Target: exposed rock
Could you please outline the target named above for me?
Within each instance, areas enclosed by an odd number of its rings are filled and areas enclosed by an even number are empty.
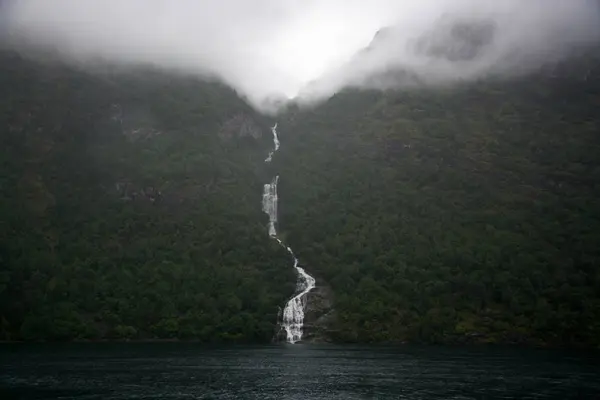
[[[237,114],[237,115],[226,121],[222,126],[218,134],[221,139],[229,140],[233,138],[239,138],[250,137],[254,139],[258,139],[262,137],[262,134],[261,130],[254,120],[245,114]]]
[[[316,287],[310,292],[306,296],[307,305],[305,310],[304,329],[302,341],[312,343],[324,343],[333,341],[334,332],[331,328],[335,323],[337,317],[335,309],[333,307],[333,294],[331,288],[325,284],[323,280],[317,277],[316,280]],[[286,333],[280,324],[283,310],[280,308],[278,314],[278,321],[273,339],[274,342],[286,342]]]
[[[115,183],[115,188],[118,194],[123,201],[148,201],[153,203],[162,199],[162,192],[157,188],[153,186],[148,186],[142,187],[138,186],[131,182],[127,180],[123,180]]]
[[[317,280],[317,285],[307,296],[307,308],[305,312],[304,329],[303,341],[307,342],[316,343],[331,342],[333,334],[331,327],[335,325],[335,321],[337,317],[335,309],[333,307],[333,297],[331,289],[321,281]]]

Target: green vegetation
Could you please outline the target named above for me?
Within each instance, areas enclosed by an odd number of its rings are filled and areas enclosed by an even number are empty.
[[[581,59],[552,71],[509,81],[486,81],[451,88],[380,92],[347,90],[312,110],[291,109],[278,118],[282,145],[271,166],[262,162],[271,144],[267,120],[255,113],[232,91],[219,84],[145,71],[126,73],[105,70],[92,75],[55,64],[41,65],[4,53],[0,67],[0,338],[33,340],[182,338],[206,341],[225,340],[270,341],[279,308],[294,291],[295,277],[287,253],[266,236],[266,217],[259,208],[263,184],[279,173],[280,231],[306,268],[332,287],[337,318],[329,326],[334,340],[367,342],[518,343],[599,347],[600,343],[600,130],[600,71],[596,59]],[[241,129],[223,133],[223,127],[235,126],[238,118],[261,129],[263,136],[241,135]]]
[[[289,240],[305,266],[332,285],[338,317],[336,340],[347,341],[390,341],[523,343],[547,345],[600,346],[600,126],[600,70],[595,60],[586,58],[574,64],[508,82],[486,81],[450,89],[384,93],[347,91],[309,112],[288,115],[289,122],[280,124],[282,149],[279,155],[281,173],[280,194],[283,230],[289,231]]]
[[[128,76],[105,71],[92,76],[57,64],[37,65],[5,53],[0,64],[0,122],[2,142],[0,149],[0,339],[186,338],[205,341],[226,340],[271,340],[279,308],[294,289],[294,277],[288,254],[267,238],[265,218],[260,209],[262,185],[270,171],[263,171],[265,151],[272,138],[228,138],[217,135],[222,124],[239,113],[253,117],[260,126],[265,122],[231,91],[216,83],[203,83],[142,70]]]

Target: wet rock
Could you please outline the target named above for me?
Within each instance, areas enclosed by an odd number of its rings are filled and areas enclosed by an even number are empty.
[[[332,342],[335,335],[335,331],[331,327],[335,325],[335,321],[337,317],[335,309],[330,305],[324,305],[331,302],[327,299],[327,295],[325,290],[316,289],[308,295],[309,299],[308,308],[305,320],[303,341],[313,343],[325,343]]]
[[[314,343],[324,343],[333,341],[334,332],[333,328],[336,324],[337,315],[334,306],[333,292],[329,286],[320,278],[316,278],[316,286],[312,291],[307,294],[307,306],[305,312],[303,341]]]
[[[154,203],[161,200],[163,196],[161,190],[154,186],[140,186],[129,180],[121,180],[115,183],[115,190],[122,201],[135,201],[139,202],[141,201]]]
[[[336,325],[336,312],[333,306],[333,294],[331,289],[321,278],[316,278],[316,287],[306,295],[307,304],[305,310],[304,326],[303,333],[302,342],[315,343],[325,343],[332,342],[335,335],[335,331],[332,327]],[[283,309],[280,307],[278,315],[278,322],[275,328],[273,342],[285,342],[287,337],[286,333],[281,324]],[[309,270],[307,273],[311,274]]]

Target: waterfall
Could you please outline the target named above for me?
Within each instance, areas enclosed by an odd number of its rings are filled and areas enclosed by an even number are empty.
[[[277,190],[278,176],[275,176],[270,184],[264,184],[262,205],[262,209],[269,217],[269,222],[268,229],[270,237],[276,237],[276,229],[275,225],[277,221],[277,203],[278,199],[277,194]]]
[[[294,255],[290,247],[285,247],[292,256],[294,261],[294,267],[298,274],[298,278],[296,290],[298,294],[288,301],[283,311],[282,326],[286,332],[288,342],[293,343],[301,340],[303,333],[304,310],[307,304],[306,294],[315,287],[315,279],[306,273],[304,269],[298,266],[298,260]],[[283,243],[279,243],[283,246]]]
[[[280,144],[277,133],[277,123],[270,129],[272,130],[274,145],[274,149],[269,152],[268,156],[265,160],[267,163],[272,161],[272,157],[275,152],[279,149],[280,145]]]
[[[279,177],[277,174],[270,183],[264,185],[262,201],[262,209],[269,217],[268,232],[270,237],[274,238],[282,247],[286,249],[293,259],[293,267],[297,271],[298,277],[296,288],[296,293],[286,304],[283,313],[281,324],[282,328],[286,331],[286,340],[290,343],[296,343],[302,339],[303,331],[304,311],[307,304],[306,294],[315,287],[315,279],[306,273],[304,269],[298,266],[298,260],[290,247],[285,245],[277,236],[277,205],[278,201],[277,188]],[[280,144],[277,133],[277,123],[271,129],[273,135],[274,147],[264,162],[271,162],[274,154],[279,148]]]

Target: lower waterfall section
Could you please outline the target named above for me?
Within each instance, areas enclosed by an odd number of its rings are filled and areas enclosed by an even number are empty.
[[[296,294],[287,302],[283,311],[281,326],[286,332],[286,340],[290,343],[296,343],[302,339],[303,331],[304,313],[307,303],[306,295],[314,288],[316,282],[314,278],[306,273],[304,269],[298,266],[299,263],[291,248],[283,243],[277,236],[277,205],[278,201],[277,188],[279,177],[277,174],[269,184],[265,184],[263,190],[262,205],[262,209],[269,217],[268,231],[270,236],[276,240],[282,247],[286,249],[293,259],[293,266],[297,272],[298,278],[296,289]],[[264,162],[270,162],[274,154],[279,148],[280,144],[277,133],[277,123],[271,129],[273,135],[274,147]]]
[[[284,309],[281,325],[286,332],[286,340],[292,344],[302,339],[303,331],[304,313],[307,303],[306,296],[315,286],[316,280],[306,273],[303,268],[298,266],[298,260],[294,255],[291,249],[287,247],[294,260],[294,267],[297,271],[298,275],[298,280],[296,290],[298,294],[288,301]]]

